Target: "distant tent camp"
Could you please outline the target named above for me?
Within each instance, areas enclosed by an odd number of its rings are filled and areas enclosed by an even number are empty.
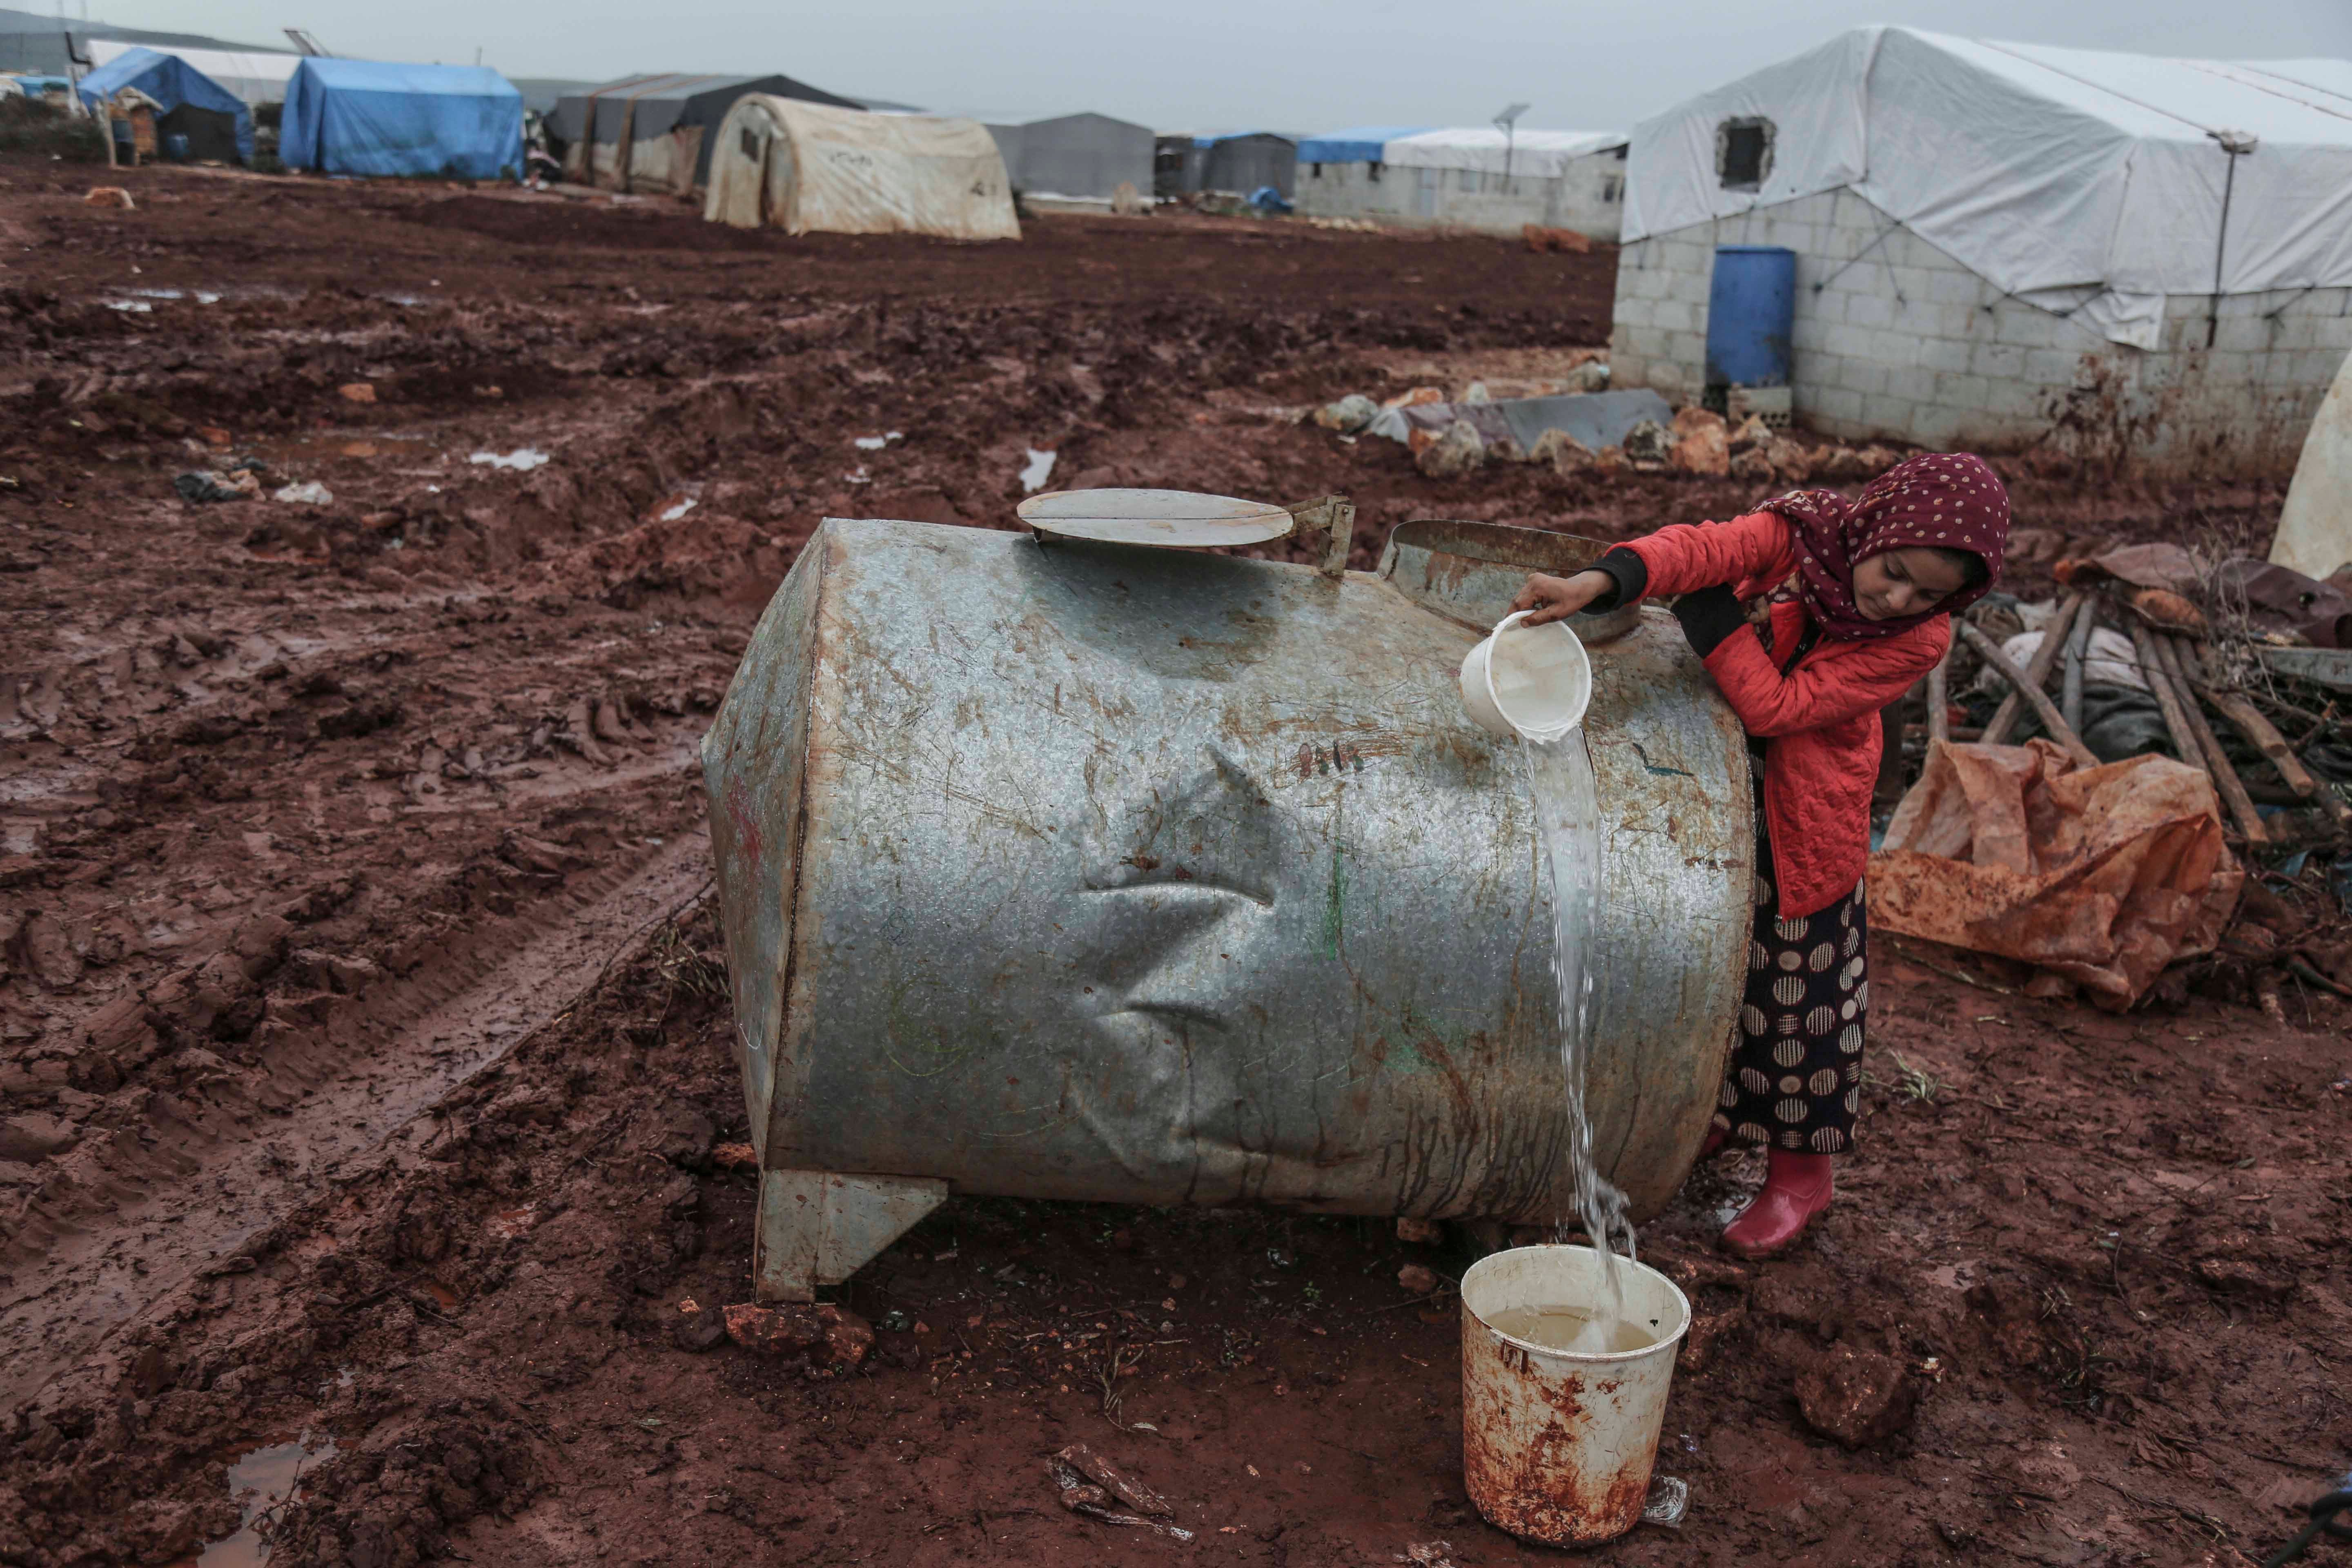
[[[1574,230],[1594,238],[1614,240],[1621,228],[1628,137],[1622,132],[1518,129],[1510,133],[1483,126],[1464,128],[1360,127],[1303,139],[1298,145],[1297,210],[1309,216],[1368,217],[1392,224],[1456,226],[1515,235],[1529,225]]]
[[[739,227],[774,226],[796,235],[818,232],[868,234],[904,232],[965,239],[1019,238],[1004,163],[984,127],[970,120],[883,114],[811,104],[763,93],[738,99],[721,123],[714,142],[704,216]]]
[[[1121,183],[1132,184],[1139,195],[1151,192],[1155,139],[1149,128],[1095,113],[1080,113],[1012,125],[989,124],[1014,186],[1028,196],[1109,201]]]
[[[662,74],[643,74],[582,88],[560,97],[548,126],[563,143],[565,177],[575,182],[625,190],[654,188],[687,195],[709,183],[710,134],[739,98],[755,93],[851,110],[864,106],[782,75]],[[616,153],[625,140],[632,150],[625,164]]]
[[[241,51],[158,45],[155,51],[174,56],[252,108],[284,101],[288,82],[304,57],[290,52]],[[110,39],[90,38],[87,47],[94,67],[103,69],[125,54],[146,46]]]
[[[280,156],[289,167],[342,175],[475,179],[520,178],[523,156],[521,94],[498,72],[488,68],[305,58],[289,84],[280,132]]]
[[[106,63],[93,60],[89,47],[99,39],[146,45],[166,53],[188,47],[236,50],[246,47],[200,35],[112,26],[100,23],[68,19],[62,16],[0,7],[0,73],[68,76],[76,66]]]
[[[250,163],[255,142],[250,111],[242,100],[177,56],[138,46],[127,50],[84,78],[77,88],[84,102],[100,113],[125,89],[135,89],[155,102],[158,143],[168,146],[173,136],[185,136],[188,159]]]

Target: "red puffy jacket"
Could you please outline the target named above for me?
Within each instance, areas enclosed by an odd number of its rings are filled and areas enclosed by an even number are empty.
[[[1764,787],[1766,818],[1779,879],[1779,910],[1783,918],[1805,916],[1836,902],[1861,880],[1868,856],[1870,806],[1882,752],[1880,712],[1945,657],[1952,637],[1948,616],[1939,615],[1894,637],[1859,640],[1820,639],[1786,670],[1780,665],[1802,640],[1810,618],[1801,604],[1789,600],[1769,606],[1775,661],[1751,626],[1741,626],[1705,657],[1705,664],[1749,734],[1767,739]],[[1623,547],[1639,555],[1648,574],[1643,595],[1677,595],[1726,584],[1743,601],[1777,589],[1797,567],[1791,524],[1778,514],[1759,511],[1723,523],[1670,526]]]

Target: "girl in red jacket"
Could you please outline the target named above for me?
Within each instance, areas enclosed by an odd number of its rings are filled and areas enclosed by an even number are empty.
[[[1984,594],[1999,574],[2011,516],[2003,484],[1977,457],[1923,455],[1898,464],[1850,501],[1829,490],[1795,491],[1731,522],[1674,526],[1606,552],[1597,566],[1567,578],[1533,574],[1515,603],[1535,624],[1655,595],[1679,595],[1673,613],[1748,732],[1752,772],[1760,781],[1755,916],[1745,1005],[1705,1154],[1735,1142],[1769,1147],[1764,1190],[1724,1232],[1724,1245],[1744,1257],[1767,1257],[1790,1245],[1832,1198],[1832,1158],[1850,1146],[1858,1103],[1868,994],[1864,872],[1881,742],[1879,713],[1944,658],[1951,638],[1949,616]],[[1767,628],[1749,626],[1741,601],[1771,594]]]

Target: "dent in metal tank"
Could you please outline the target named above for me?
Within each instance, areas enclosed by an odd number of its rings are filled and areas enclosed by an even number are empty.
[[[770,606],[704,748],[748,1109],[763,1162],[760,1289],[789,1297],[845,1277],[949,1190],[1148,1203],[1267,1202],[1334,1212],[1549,1219],[1563,1211],[1563,1125],[1538,845],[1517,770],[1462,712],[1454,671],[1525,569],[1598,546],[1489,524],[1406,524],[1378,574],[1333,579],[1288,564],[910,523],[827,520]],[[1608,818],[1593,1104],[1601,1163],[1645,1212],[1664,1202],[1704,1133],[1745,967],[1750,837],[1740,731],[1668,619],[1653,614],[1598,648],[1590,738]]]

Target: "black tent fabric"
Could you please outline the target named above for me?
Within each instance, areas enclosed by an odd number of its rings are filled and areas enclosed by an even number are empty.
[[[709,136],[736,100],[748,94],[761,93],[839,108],[861,109],[861,104],[782,75],[751,76],[689,73],[652,73],[579,88],[560,96],[548,121],[548,131],[570,148],[586,142],[593,105],[593,142],[610,146],[620,142],[625,123],[631,142],[647,142],[683,128],[702,128],[704,134],[696,162],[695,184],[707,184],[710,153]],[[565,166],[584,179],[593,167],[583,145],[577,158],[567,151]]]

